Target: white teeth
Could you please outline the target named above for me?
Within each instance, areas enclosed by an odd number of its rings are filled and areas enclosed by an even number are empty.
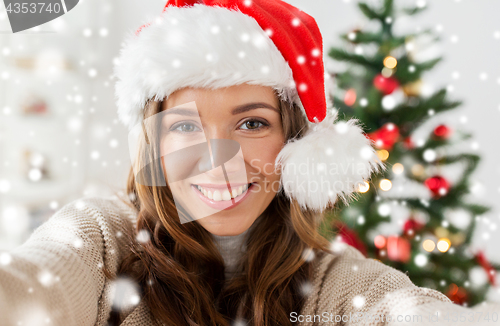
[[[222,196],[220,191],[216,190],[215,190],[213,194],[213,200],[216,201],[220,201],[222,200]]]
[[[222,194],[222,200],[228,201],[226,200],[231,200],[231,196],[228,190],[227,189],[223,191]]]
[[[231,192],[230,193],[227,189],[222,191],[216,190],[212,193],[212,191],[204,188],[198,185],[196,186],[201,193],[206,197],[212,200],[217,201],[228,201],[241,195],[248,189],[248,184],[245,185],[233,188]]]

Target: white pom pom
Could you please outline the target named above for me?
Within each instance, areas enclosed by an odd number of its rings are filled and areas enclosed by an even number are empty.
[[[276,166],[281,168],[281,187],[289,199],[296,199],[301,208],[322,211],[330,204],[334,204],[340,197],[346,204],[354,197],[353,193],[357,190],[359,185],[368,180],[373,172],[378,172],[385,169],[383,162],[378,158],[372,145],[372,141],[365,136],[356,119],[335,122],[338,113],[328,113],[322,122],[311,125],[307,133],[301,139],[292,140],[285,145],[276,158]]]

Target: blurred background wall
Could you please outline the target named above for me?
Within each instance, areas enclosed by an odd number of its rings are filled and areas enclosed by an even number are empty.
[[[165,1],[154,0],[136,1],[82,0],[76,8],[65,15],[43,25],[12,35],[3,2],[0,7],[0,250],[7,249],[22,243],[34,228],[51,216],[53,212],[69,201],[84,196],[106,196],[124,189],[130,163],[128,153],[126,129],[116,119],[112,67],[125,33],[132,33],[139,26],[161,13]],[[491,260],[500,261],[500,234],[497,228],[500,216],[500,171],[498,147],[500,114],[500,22],[498,18],[500,2],[492,0],[442,0],[428,2],[429,10],[415,18],[398,20],[394,29],[402,34],[431,27],[442,36],[442,42],[421,51],[422,58],[444,56],[444,61],[424,77],[425,87],[429,90],[447,85],[453,99],[464,100],[464,105],[452,113],[436,117],[451,125],[460,125],[475,135],[472,141],[464,145],[466,149],[476,151],[483,158],[476,173],[471,201],[492,206],[492,211],[479,219],[473,246],[484,249]],[[326,68],[333,72],[345,69],[342,64],[333,61],[326,56],[329,46],[342,44],[338,35],[357,28],[370,28],[356,7],[356,2],[348,0],[287,0],[292,4],[315,17],[323,33]],[[418,1],[398,0],[398,4],[413,3]]]

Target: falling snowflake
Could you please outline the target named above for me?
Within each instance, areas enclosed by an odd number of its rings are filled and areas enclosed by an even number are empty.
[[[111,283],[111,294],[108,299],[113,307],[119,311],[123,311],[128,309],[136,305],[140,302],[140,297],[139,286],[134,281],[129,278],[125,277],[119,277]]]
[[[211,32],[214,34],[218,34],[220,31],[220,27],[218,26],[212,26],[211,28]]]
[[[301,284],[300,288],[300,292],[302,295],[303,296],[307,296],[312,292],[313,288],[312,283],[309,281],[305,281]]]
[[[0,181],[0,193],[6,193],[10,191],[11,187],[10,181],[3,179],[1,180]]]
[[[97,76],[97,70],[93,68],[89,69],[88,73],[89,77],[93,78]]]
[[[246,326],[247,324],[247,322],[243,319],[239,318],[235,320],[232,324],[232,326]]]
[[[345,134],[348,130],[349,129],[348,124],[344,121],[340,121],[335,124],[335,130],[340,134]]]
[[[334,241],[330,243],[330,248],[333,252],[337,253],[341,253],[347,248],[347,244],[341,241],[340,237],[336,237]]]
[[[424,254],[417,254],[415,257],[414,261],[417,266],[422,267],[424,266],[428,263],[428,259],[426,255]]]
[[[111,139],[109,143],[109,145],[111,148],[115,148],[118,147],[118,141],[115,139]]]
[[[146,230],[143,229],[139,231],[136,237],[136,240],[141,243],[147,243],[150,239],[150,233]]]
[[[315,254],[312,248],[305,248],[302,253],[302,257],[305,261],[309,262],[313,260],[315,258]]]
[[[353,304],[357,309],[361,308],[365,305],[366,299],[364,296],[358,295],[353,298]]]
[[[73,244],[75,248],[79,248],[83,247],[84,242],[83,241],[81,238],[76,238],[73,242]]]
[[[39,272],[38,276],[38,280],[43,286],[48,287],[50,286],[56,281],[55,278],[51,272],[47,270],[43,270]]]
[[[84,32],[82,32],[84,37],[88,37],[92,36],[92,30],[89,28],[87,28],[82,31]]]
[[[0,264],[5,266],[6,265],[10,264],[12,260],[12,256],[8,253],[4,252],[0,254]]]
[[[80,210],[84,209],[85,205],[85,203],[81,200],[77,200],[75,203],[75,208],[79,209]]]
[[[100,36],[103,37],[104,37],[108,36],[109,32],[108,29],[104,28],[101,28],[99,31]]]

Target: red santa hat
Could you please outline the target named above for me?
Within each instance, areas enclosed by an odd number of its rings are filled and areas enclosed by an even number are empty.
[[[142,120],[142,110],[149,99],[162,100],[177,90],[186,87],[195,87],[216,89],[245,83],[273,87],[280,98],[300,105],[312,126],[302,139],[289,141],[279,154],[276,162],[282,169],[282,188],[289,199],[296,199],[302,207],[321,211],[339,198],[347,202],[359,185],[369,179],[371,174],[384,166],[375,154],[370,140],[366,138],[356,120],[335,123],[337,116],[335,110],[330,110],[329,90],[325,81],[328,77],[324,70],[322,36],[314,18],[297,8],[281,0],[168,0],[161,15],[156,19],[142,26],[127,38],[115,66],[116,92],[119,119],[131,129]],[[309,166],[307,173],[298,172],[297,166]],[[329,184],[326,190],[321,185]],[[326,168],[326,173],[320,173]]]

